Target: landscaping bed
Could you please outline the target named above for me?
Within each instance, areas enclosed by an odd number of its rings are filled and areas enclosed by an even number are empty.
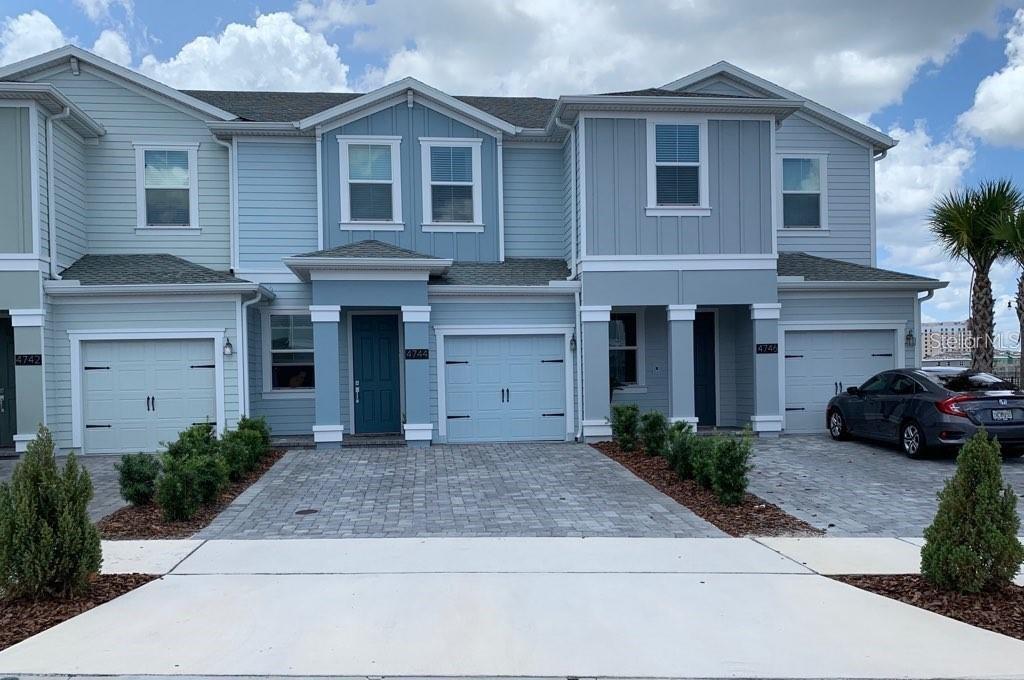
[[[747,492],[739,505],[730,506],[720,503],[713,492],[700,486],[693,479],[681,479],[663,456],[646,456],[641,452],[623,452],[615,442],[602,442],[591,445],[625,467],[652,486],[675,500],[731,536],[805,536],[822,535],[824,532],[754,495]]]
[[[833,577],[835,580],[982,628],[1019,639],[1024,640],[1024,587],[1013,585],[994,591],[975,594],[961,594],[940,589],[930,584],[921,575],[846,575]]]
[[[67,599],[49,599],[35,600],[27,598],[0,600],[0,650],[4,649],[143,585],[159,577],[146,574],[113,574],[95,576],[84,595]]]
[[[279,460],[283,457],[285,452],[281,450],[271,450],[257,463],[256,467],[238,481],[229,483],[214,503],[201,506],[191,519],[178,521],[169,521],[165,519],[163,511],[159,506],[153,503],[137,506],[130,505],[122,508],[101,519],[97,525],[103,539],[110,540],[154,539],[188,538],[204,528],[238,496],[259,479]]]

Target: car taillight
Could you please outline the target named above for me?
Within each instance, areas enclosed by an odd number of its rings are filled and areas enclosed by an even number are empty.
[[[959,394],[936,403],[936,408],[941,412],[949,415],[961,417],[968,417],[968,414],[962,410],[959,403],[970,400],[968,395]]]

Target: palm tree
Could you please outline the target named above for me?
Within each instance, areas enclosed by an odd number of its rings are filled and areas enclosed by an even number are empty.
[[[1004,255],[1014,260],[1022,269],[1018,276],[1016,299],[1016,311],[1019,325],[1020,337],[1024,343],[1024,211],[1020,211],[1014,216],[999,224],[994,231],[995,235],[1003,244]],[[1018,385],[1024,385],[1024,361],[1020,361],[1018,368]]]
[[[977,189],[954,190],[938,200],[932,207],[929,223],[931,230],[951,257],[965,260],[973,269],[970,306],[969,331],[973,338],[972,369],[980,371],[991,371],[993,362],[994,306],[990,276],[990,270],[995,261],[1003,255],[1004,243],[994,234],[1001,225],[1014,218],[1024,205],[1024,197],[1008,179],[983,182]]]

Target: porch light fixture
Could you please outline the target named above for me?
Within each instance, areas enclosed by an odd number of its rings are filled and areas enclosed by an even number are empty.
[[[570,339],[569,346],[571,352],[575,352],[576,350],[576,346],[577,346],[575,334],[573,334]]]
[[[234,351],[233,345],[230,341],[226,335],[225,337],[225,342],[223,348],[223,352],[224,356],[232,356]]]
[[[911,348],[915,346],[915,337],[913,329],[908,329],[905,338],[905,343],[906,347]]]

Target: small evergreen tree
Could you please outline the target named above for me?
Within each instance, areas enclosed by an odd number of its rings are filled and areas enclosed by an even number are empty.
[[[924,532],[926,544],[922,551],[921,570],[925,578],[936,587],[963,593],[973,593],[1000,588],[1010,584],[1024,560],[1024,549],[1017,537],[1020,524],[1016,509],[1016,496],[1012,488],[1002,482],[1000,445],[982,429],[963,445],[957,458],[956,472],[939,494],[939,506],[934,521]]]
[[[99,534],[89,518],[87,506],[93,495],[93,487],[87,471],[78,464],[74,455],[69,455],[62,471],[56,464],[53,441],[49,431],[41,425],[36,438],[29,443],[26,453],[15,469],[9,483],[0,483],[0,590],[5,598],[28,597],[38,599],[48,597],[68,597],[80,594],[87,589],[90,577],[99,570],[102,560]]]
[[[743,435],[737,436],[723,437],[719,443],[713,461],[714,469],[713,488],[718,501],[725,505],[738,505],[743,501],[749,481],[748,474],[751,468],[750,461],[752,443],[749,431],[744,431]]]
[[[620,404],[612,406],[611,413],[611,423],[613,438],[622,451],[630,452],[635,450],[637,444],[640,413],[638,405],[632,404]]]
[[[693,478],[692,450],[696,436],[692,428],[688,423],[680,421],[673,424],[669,432],[669,441],[667,459],[672,468],[681,479],[689,479]]]
[[[135,506],[146,505],[152,502],[156,487],[156,481],[160,471],[160,462],[155,456],[139,453],[125,456],[115,466],[119,476],[119,487],[122,498]]]
[[[650,456],[663,456],[666,452],[668,441],[668,421],[664,414],[658,411],[653,411],[644,414],[640,420],[640,440],[645,453]]]

